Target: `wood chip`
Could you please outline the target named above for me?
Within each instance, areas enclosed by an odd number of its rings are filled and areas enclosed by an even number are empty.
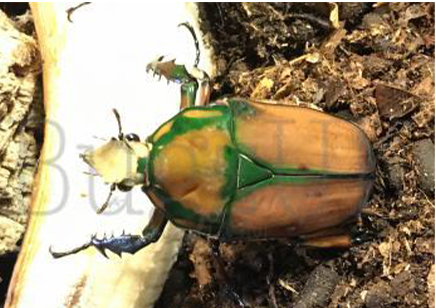
[[[412,112],[418,105],[417,97],[411,93],[407,91],[403,90],[390,86],[382,84],[377,84],[375,92],[376,100],[379,111],[381,117],[387,118],[390,120],[397,118],[400,118]]]

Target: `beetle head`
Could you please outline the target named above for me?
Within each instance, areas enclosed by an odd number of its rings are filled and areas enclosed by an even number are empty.
[[[101,176],[106,183],[116,184],[119,189],[123,191],[130,190],[134,186],[140,184],[144,184],[145,178],[143,172],[137,173],[139,160],[143,159],[147,159],[150,151],[150,145],[145,142],[141,142],[139,138],[136,134],[130,134],[124,135],[122,131],[120,117],[117,111],[113,109],[118,123],[119,131],[118,138],[113,138],[108,142],[94,150],[88,151],[81,155],[81,158],[95,170],[99,176]]]

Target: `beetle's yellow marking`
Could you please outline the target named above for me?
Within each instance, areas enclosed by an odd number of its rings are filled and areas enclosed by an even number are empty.
[[[179,136],[175,137],[173,141],[165,146],[156,158],[154,162],[154,173],[156,181],[171,197],[179,201],[182,206],[201,215],[219,215],[224,207],[226,200],[222,198],[221,193],[222,189],[225,184],[225,177],[226,163],[224,153],[225,147],[230,144],[230,137],[226,131],[221,130],[214,128],[206,128],[201,130],[191,131]]]
[[[165,124],[159,129],[155,132],[153,136],[153,140],[150,142],[155,142],[160,139],[163,135],[167,133],[171,130],[173,123],[173,121],[170,121]]]
[[[217,110],[210,110],[206,109],[202,110],[194,109],[196,110],[190,110],[183,113],[184,117],[193,118],[209,118],[218,117],[222,116],[222,112],[221,112]]]

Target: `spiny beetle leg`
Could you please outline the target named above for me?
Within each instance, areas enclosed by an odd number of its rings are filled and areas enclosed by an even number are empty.
[[[147,236],[133,235],[128,235],[124,234],[120,236],[98,239],[95,235],[91,237],[91,240],[87,243],[81,246],[68,251],[60,252],[53,251],[50,247],[50,252],[54,258],[60,258],[69,255],[77,253],[87,248],[92,246],[96,248],[101,254],[107,258],[106,249],[111,251],[119,256],[124,252],[133,254],[135,253],[149,244],[156,241],[156,236],[153,234],[147,234]]]
[[[154,75],[163,76],[169,81],[181,84],[181,109],[197,105],[205,105],[209,102],[210,92],[210,87],[209,83],[210,79],[207,73],[195,67],[193,67],[190,73],[184,65],[176,64],[174,60],[162,62],[163,58],[162,56],[148,64],[146,70],[147,72],[152,71]],[[197,95],[197,90],[200,90],[198,96]]]
[[[149,222],[142,232],[142,235],[129,235],[124,233],[120,236],[108,238],[98,239],[94,237],[91,240],[90,245],[95,247],[106,257],[105,249],[109,250],[120,256],[122,252],[133,254],[152,243],[157,241],[161,236],[166,225],[167,221],[165,213],[156,208]]]
[[[169,61],[162,62],[164,56],[160,56],[155,60],[149,63],[146,68],[146,72],[152,71],[154,75],[158,75],[159,77],[163,76],[169,81],[181,84],[188,83],[196,80],[193,78],[186,69],[184,65],[176,64],[174,59]]]
[[[54,258],[58,258],[77,253],[92,246],[102,253],[107,258],[106,249],[120,256],[122,252],[133,254],[150,244],[157,241],[162,234],[167,222],[165,214],[156,208],[148,224],[142,232],[142,235],[138,235],[122,234],[119,236],[112,236],[108,238],[105,235],[102,239],[98,239],[95,234],[91,237],[90,241],[79,247],[63,252],[55,252],[50,246],[50,252]]]

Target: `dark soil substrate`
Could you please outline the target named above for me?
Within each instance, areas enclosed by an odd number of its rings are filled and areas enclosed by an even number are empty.
[[[208,34],[216,54],[218,74],[213,81],[213,98],[225,95],[233,95],[262,99],[281,100],[286,103],[311,103],[326,111],[356,122],[367,134],[373,143],[378,165],[374,193],[357,227],[364,231],[364,242],[346,250],[324,250],[308,249],[295,242],[241,242],[221,245],[220,249],[228,279],[226,283],[217,271],[207,241],[195,234],[187,233],[178,260],[171,273],[157,307],[162,308],[190,308],[237,307],[228,290],[235,290],[249,307],[371,307],[434,307],[434,3],[404,4],[342,3],[338,5],[339,24],[335,18],[334,5],[285,3],[210,3],[200,5],[203,31]],[[0,303],[3,299],[16,254],[1,257],[1,274]],[[28,6],[1,4],[0,8],[12,16],[22,14]]]
[[[346,250],[323,250],[309,249],[292,242],[241,242],[221,245],[221,254],[229,278],[226,284],[217,272],[207,240],[192,233],[187,233],[179,257],[157,306],[161,308],[237,307],[236,302],[229,294],[229,289],[235,290],[249,307],[397,307],[433,307],[434,265],[434,3],[396,4],[342,3],[338,5],[339,24],[331,13],[336,7],[327,4],[267,3],[210,3],[200,5],[203,32],[210,34],[218,65],[218,74],[213,81],[213,98],[225,95],[234,95],[259,99],[281,100],[287,103],[312,103],[328,112],[355,122],[365,131],[373,143],[378,165],[374,193],[359,222],[359,229],[364,231],[364,242]]]

